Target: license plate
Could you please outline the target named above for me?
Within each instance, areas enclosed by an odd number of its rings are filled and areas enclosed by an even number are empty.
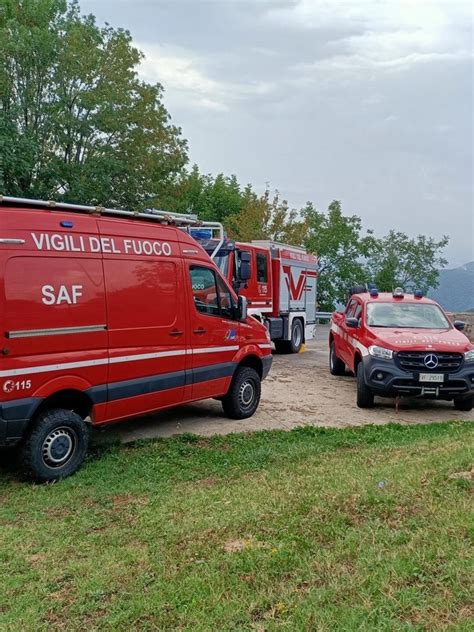
[[[444,374],[431,374],[421,373],[419,376],[419,382],[437,383],[444,382]]]

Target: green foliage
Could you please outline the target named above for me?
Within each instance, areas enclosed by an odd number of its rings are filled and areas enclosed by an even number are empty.
[[[11,195],[62,199],[87,203],[141,208],[158,196],[174,179],[186,162],[186,143],[181,137],[179,129],[170,124],[169,115],[162,103],[163,86],[146,84],[137,78],[136,69],[143,55],[133,46],[129,32],[107,26],[99,29],[93,16],[81,16],[77,2],[67,3],[63,0],[0,0],[0,39],[2,46],[0,73],[1,100],[0,147],[2,158],[0,188]]]
[[[375,240],[370,230],[363,233],[361,220],[357,215],[346,216],[342,213],[341,204],[337,201],[333,201],[329,206],[327,213],[318,212],[310,202],[302,211],[306,229],[305,245],[312,252],[317,253],[319,261],[318,294],[319,307],[321,311],[332,311],[337,303],[344,303],[348,288],[351,284],[364,282],[368,280],[367,271],[364,264],[366,258],[370,252]]]
[[[374,240],[370,255],[367,262],[370,278],[374,280],[379,290],[390,291],[399,286],[407,290],[421,289],[425,294],[430,287],[434,288],[438,286],[439,269],[445,266],[447,262],[441,255],[441,251],[445,248],[449,240],[447,236],[438,241],[422,235],[412,238],[403,233],[391,230],[388,235],[378,240]]]

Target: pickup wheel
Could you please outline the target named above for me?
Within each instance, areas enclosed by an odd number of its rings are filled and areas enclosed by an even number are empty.
[[[469,398],[465,399],[459,398],[454,398],[454,407],[456,410],[465,411],[471,411],[473,408],[474,402],[474,398]]]
[[[374,405],[374,396],[372,392],[369,387],[365,384],[362,362],[359,362],[357,369],[357,406],[360,408],[372,408]]]
[[[228,392],[222,399],[222,405],[224,412],[229,418],[236,419],[244,419],[253,415],[259,405],[261,393],[261,380],[259,375],[255,369],[243,366],[238,368],[235,373]]]
[[[73,474],[82,464],[87,452],[89,437],[89,431],[87,426],[78,414],[64,409],[54,409],[43,412],[37,419],[28,433],[21,447],[20,460],[23,472],[27,478],[40,483],[58,480]]]
[[[334,340],[330,346],[329,362],[330,374],[337,376],[341,376],[345,375],[345,366],[344,362],[337,357],[336,352]]]

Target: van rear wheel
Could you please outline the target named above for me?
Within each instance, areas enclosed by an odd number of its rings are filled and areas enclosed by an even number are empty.
[[[39,416],[27,435],[21,449],[20,456],[22,469],[26,477],[34,481],[41,483],[62,479],[74,473],[82,464],[86,455],[89,441],[89,432],[88,428],[80,416],[75,412],[63,409],[52,409],[44,412]]]
[[[246,366],[237,368],[228,392],[222,399],[222,405],[224,412],[229,418],[236,419],[244,419],[253,415],[258,407],[260,401],[261,391],[261,380],[259,375],[255,369]]]

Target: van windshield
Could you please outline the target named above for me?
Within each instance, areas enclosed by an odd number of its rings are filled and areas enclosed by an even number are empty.
[[[434,329],[450,329],[450,324],[446,317],[438,306],[430,304],[400,303],[369,303],[367,306],[367,315],[366,322],[368,327],[407,328]]]

